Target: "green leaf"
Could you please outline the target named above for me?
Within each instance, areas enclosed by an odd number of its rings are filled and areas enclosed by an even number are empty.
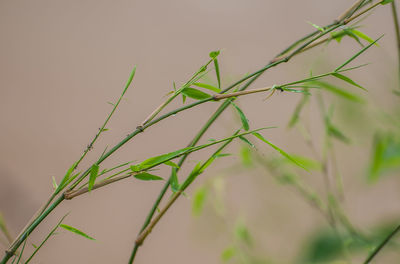
[[[248,131],[249,129],[248,119],[246,117],[243,112],[237,105],[232,102],[231,103],[237,111],[240,117],[244,130]]]
[[[92,240],[96,240],[85,233],[71,226],[63,224],[60,224],[60,227],[64,228],[65,230],[69,231],[86,238]]]
[[[338,96],[351,101],[359,103],[364,103],[364,100],[360,97],[357,95],[341,89],[336,86],[333,85],[322,81],[314,81],[312,82],[318,85],[322,88]]]
[[[75,162],[68,170],[64,177],[58,186],[58,187],[55,191],[56,194],[60,191],[65,187],[64,185],[66,184],[70,177],[72,173],[75,169],[77,165],[77,162]]]
[[[159,180],[164,180],[163,178],[146,172],[141,172],[143,173],[135,174],[134,177],[140,180],[148,181]]]
[[[182,96],[182,101],[184,105],[187,97],[187,95],[186,97],[183,93]]]
[[[132,171],[137,171],[144,170],[148,169],[157,165],[159,165],[179,156],[193,149],[192,147],[187,147],[189,148],[184,148],[176,151],[149,158],[137,165],[133,166],[131,166]]]
[[[256,132],[251,133],[262,141],[266,143],[276,150],[277,151],[283,156],[287,158],[287,159],[291,161],[298,166],[308,171],[305,167],[293,158],[287,153],[267,140],[260,134]]]
[[[220,53],[219,49],[218,51],[213,51],[209,53],[209,57],[212,59],[215,59]]]
[[[230,247],[229,247],[225,249],[224,250],[221,254],[221,260],[225,262],[229,261],[231,259],[237,254],[236,252],[236,248],[232,246]]]
[[[322,32],[326,31],[321,27],[317,25],[310,22],[308,22],[308,23],[318,30]]]
[[[331,123],[328,123],[327,125],[328,135],[332,136],[338,139],[347,144],[351,143],[350,142],[350,139],[343,134],[340,130]]]
[[[98,174],[99,166],[99,165],[95,163],[96,164],[93,164],[91,169],[90,174],[88,186],[88,191],[90,192],[92,189]]]
[[[132,172],[138,172],[142,170],[141,166],[138,164],[136,165],[131,165],[130,168]]]
[[[182,90],[182,94],[188,97],[198,100],[202,100],[207,99],[211,97],[212,96],[208,94],[201,91],[197,89],[191,88],[185,88],[183,89]]]
[[[321,171],[322,169],[322,164],[318,161],[314,159],[309,158],[304,156],[299,155],[291,154],[292,159],[293,158],[300,163],[306,168],[310,171],[314,170],[317,171]]]
[[[167,161],[163,163],[166,165],[169,166],[176,168],[179,168],[179,166],[175,163],[171,161]]]
[[[199,187],[195,192],[193,196],[192,207],[192,211],[193,215],[198,216],[200,215],[204,206],[205,201],[208,194],[208,189],[205,187]]]
[[[55,191],[58,187],[56,180],[54,176],[52,176],[52,184]]]
[[[221,92],[222,91],[218,88],[214,86],[208,84],[196,82],[197,83],[193,83],[193,85],[213,91],[217,93]]]
[[[215,155],[216,158],[227,157],[228,156],[232,156],[232,154],[226,153],[221,153],[223,154],[219,154]]]
[[[381,5],[385,5],[390,3],[394,1],[395,0],[385,0],[381,2]]]
[[[333,73],[332,75],[335,77],[340,79],[346,82],[362,89],[366,91],[368,91],[365,88],[358,84],[348,77],[338,73]]]
[[[361,38],[369,42],[369,43],[373,43],[374,41],[373,39],[368,36],[364,33],[355,29],[351,29],[351,33],[352,32],[357,36],[360,38]],[[376,43],[375,44],[376,46],[380,46]]]
[[[172,168],[170,183],[172,191],[175,193],[175,192],[179,191],[180,187],[177,176],[177,170],[174,168]]]
[[[243,142],[247,144],[251,147],[254,148],[255,147],[254,144],[251,143],[248,139],[243,136],[239,136],[239,139],[243,141]]]

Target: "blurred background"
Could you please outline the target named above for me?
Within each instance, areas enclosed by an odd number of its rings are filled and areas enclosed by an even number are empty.
[[[107,146],[111,147],[136,128],[164,99],[165,94],[172,90],[174,80],[179,87],[207,60],[210,51],[221,50],[219,58],[223,87],[262,67],[287,46],[314,29],[309,22],[322,26],[330,23],[349,7],[350,1],[340,0],[268,1],[181,1],[5,1],[0,1],[0,118],[1,128],[0,147],[0,210],[13,237],[17,234],[51,193],[53,176],[59,181],[94,136],[111,109],[107,102],[117,100],[134,65],[138,67],[133,83],[108,127],[80,169],[90,166]],[[249,149],[239,141],[233,144],[225,151],[235,155],[219,160],[194,183],[159,223],[138,253],[136,263],[294,263],[319,261],[321,251],[327,260],[335,259],[359,261],[364,259],[371,247],[393,228],[400,218],[400,199],[398,169],[400,153],[398,96],[391,91],[398,89],[397,51],[390,4],[376,9],[360,23],[360,31],[375,39],[384,34],[378,47],[373,47],[350,65],[371,64],[348,74],[369,92],[345,84],[343,88],[361,97],[365,103],[357,103],[323,92],[323,99],[327,109],[334,109],[332,119],[348,140],[332,139],[337,167],[330,164],[329,175],[342,175],[342,189],[336,197],[343,215],[347,217],[355,228],[367,236],[371,243],[360,242],[354,251],[343,253],[342,244],[354,242],[352,237],[338,236],[327,220],[292,182],[282,184],[275,169],[287,168],[275,151],[263,143]],[[126,263],[138,232],[163,183],[127,179],[64,203],[55,210],[31,236],[29,242],[38,244],[62,216],[70,212],[64,223],[82,230],[97,239],[91,241],[65,231],[51,239],[35,257],[32,263]],[[289,153],[306,156],[316,160],[324,153],[324,120],[314,90],[307,106],[301,114],[302,125],[287,130],[287,125],[302,94],[292,93],[277,93],[264,102],[265,93],[240,98],[237,103],[246,114],[252,128],[274,126],[278,128],[261,132],[265,137]],[[127,161],[143,159],[185,147],[220,103],[216,102],[202,105],[160,122],[132,140],[103,164],[105,168]],[[252,85],[253,89],[295,80],[334,69],[361,48],[355,40],[347,37],[340,44],[335,41],[306,52],[267,72]],[[240,121],[233,109],[228,109],[210,129],[201,142],[230,136],[240,125]],[[325,200],[326,194],[322,172],[318,168],[310,173],[293,168],[304,186]],[[400,255],[391,249],[396,248],[395,242],[380,254],[375,263],[398,263]],[[381,142],[391,159],[380,162],[378,168],[372,169],[375,146]],[[204,160],[210,152],[204,151],[190,156],[180,177],[184,177],[199,160]],[[194,193],[207,192],[203,203],[192,208]],[[303,137],[309,129],[314,151]],[[169,169],[163,168],[157,174],[168,179]],[[182,101],[178,100],[167,109],[181,107]],[[206,80],[215,84],[214,74]],[[33,247],[27,243],[27,252],[32,252]]]

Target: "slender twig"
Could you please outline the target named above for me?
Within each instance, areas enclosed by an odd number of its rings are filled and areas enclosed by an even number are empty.
[[[372,259],[374,259],[376,256],[383,248],[396,234],[400,229],[400,225],[399,225],[374,249],[363,263],[366,264],[370,263]]]

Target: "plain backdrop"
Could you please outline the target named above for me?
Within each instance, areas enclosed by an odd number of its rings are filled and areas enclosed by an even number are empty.
[[[2,0],[0,6],[0,209],[15,236],[49,195],[52,189],[51,176],[60,180],[68,168],[80,155],[100,127],[111,107],[107,102],[117,100],[133,67],[137,64],[137,72],[132,85],[105,133],[81,169],[91,164],[106,146],[113,146],[137,126],[162,101],[165,94],[172,90],[172,83],[182,84],[207,60],[209,51],[221,50],[220,67],[224,86],[262,67],[281,50],[300,37],[314,30],[308,22],[323,25],[330,23],[349,6],[351,1],[337,0],[271,1],[208,0],[134,1],[50,1]],[[144,182],[128,179],[62,204],[31,236],[31,243],[38,243],[64,214],[70,213],[64,222],[82,230],[98,239],[94,242],[64,231],[49,242],[34,259],[33,263],[126,263],[136,236],[149,209],[163,184],[159,182]],[[228,179],[225,198],[233,217],[244,217],[256,239],[258,250],[273,258],[288,261],[297,254],[304,237],[318,226],[326,226],[326,222],[309,205],[265,175],[241,172]],[[201,180],[188,190],[189,198],[181,198],[155,229],[139,252],[136,263],[220,263],[219,255],[229,243],[229,230],[222,229],[225,224],[211,214],[194,219],[191,214],[190,196]],[[364,183],[366,165],[369,158],[368,140],[373,132],[366,129],[362,135],[354,134],[354,147],[338,143],[339,161],[345,177],[346,209],[351,219],[361,227],[368,227],[383,220],[399,217],[400,205],[399,179],[386,178],[373,187]],[[388,6],[376,9],[364,22],[362,30],[375,39],[385,33],[379,48],[374,47],[355,64],[372,63],[368,67],[351,75],[368,89],[368,93],[359,92],[377,107],[389,108],[397,102],[389,95],[396,82],[397,54],[390,10]],[[138,160],[184,147],[219,104],[211,103],[179,114],[152,127],[129,143],[104,163],[105,167],[125,161]],[[294,94],[279,94],[263,102],[264,95],[244,97],[238,102],[250,120],[251,127],[279,126],[263,134],[273,142],[291,153],[308,153],[298,133],[284,129],[300,95]],[[311,69],[319,73],[332,69],[360,48],[353,40],[346,39],[339,45],[335,43],[307,52],[268,72],[254,84],[254,88],[306,77]],[[240,125],[232,110],[227,110],[201,141],[230,135]],[[203,178],[211,178],[228,165],[240,161],[236,156],[217,164]],[[206,154],[195,154],[189,161],[187,171],[191,167]],[[310,111],[311,120],[320,118],[318,114]],[[237,143],[230,148],[230,152],[239,152]],[[168,178],[168,170],[160,170],[160,175]],[[316,125],[317,142],[320,128]],[[182,104],[178,102],[169,109]]]

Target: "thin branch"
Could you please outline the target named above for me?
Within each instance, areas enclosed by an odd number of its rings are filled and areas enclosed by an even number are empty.
[[[372,259],[374,259],[376,256],[383,248],[396,234],[400,229],[400,225],[399,225],[383,240],[367,258],[363,263],[366,264],[370,263]]]

